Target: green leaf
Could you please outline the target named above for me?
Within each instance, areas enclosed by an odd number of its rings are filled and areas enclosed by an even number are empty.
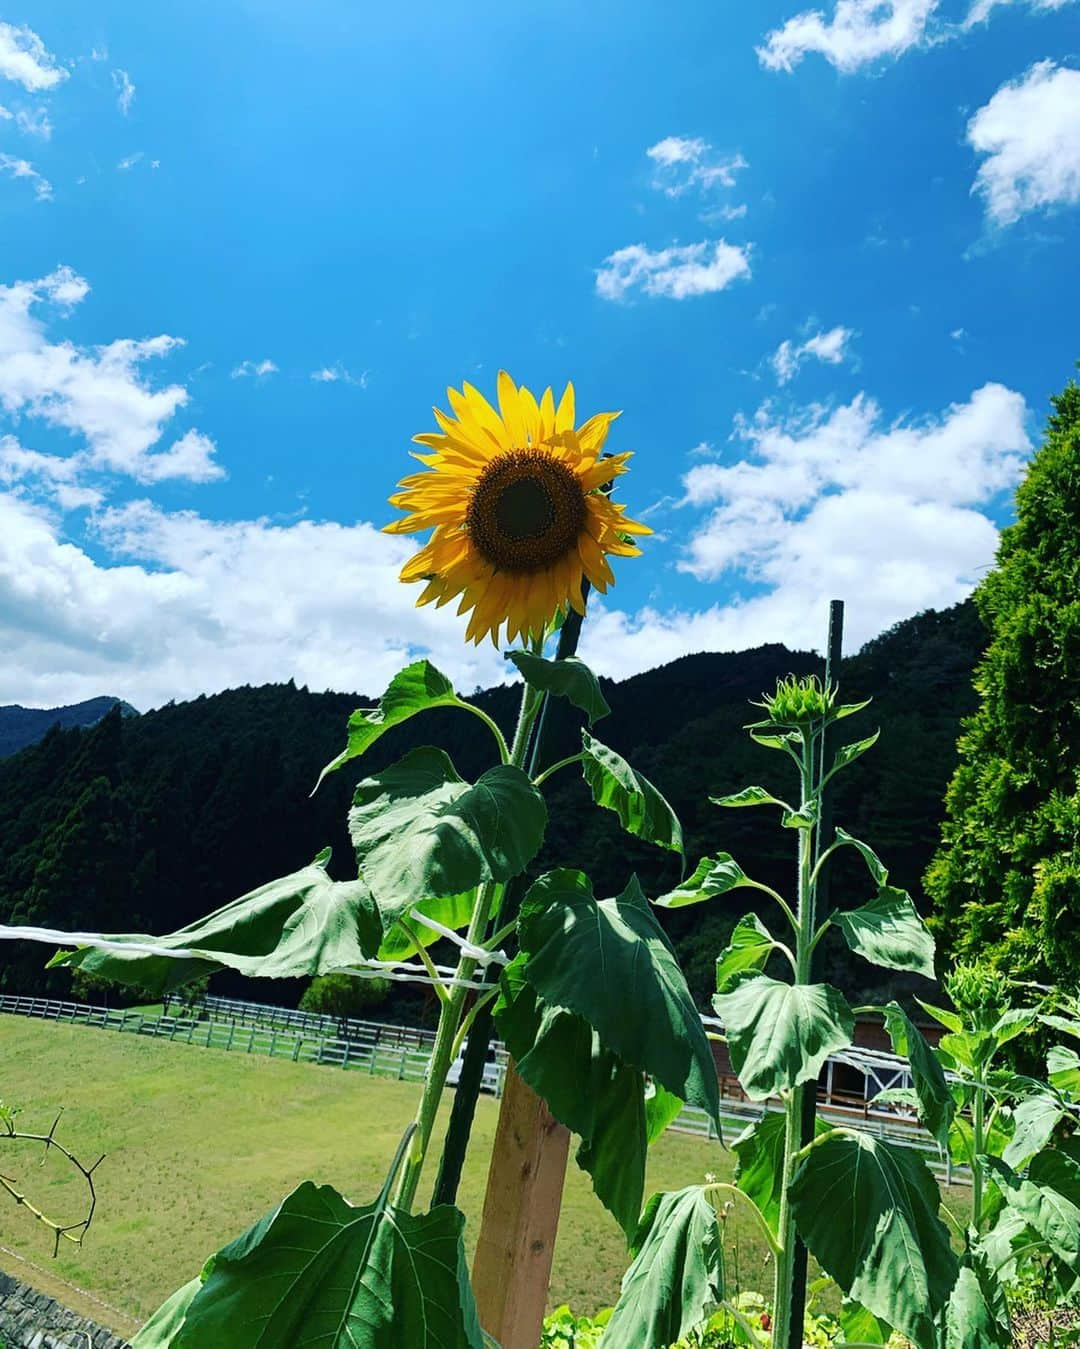
[[[669,941],[634,878],[620,896],[597,901],[587,876],[577,871],[559,869],[535,881],[522,903],[518,924],[519,946],[525,957],[524,977],[546,1003],[578,1014],[598,1033],[601,1044],[625,1062],[647,1073],[673,1094],[708,1111],[719,1124],[717,1079],[714,1060],[699,1015]]]
[[[1080,1022],[1073,1019],[1052,1014],[1042,1014],[1038,1017],[1043,1023],[1052,1028],[1080,1039]]]
[[[1055,1093],[1044,1090],[1023,1098],[1013,1109],[1014,1133],[1002,1154],[1003,1162],[1015,1169],[1020,1169],[1049,1142],[1059,1121],[1066,1112],[1060,1097]]]
[[[642,1204],[649,1122],[646,1115],[644,1073],[621,1063],[617,1056],[602,1046],[596,1033],[581,1016],[544,1003],[524,978],[525,957],[521,953],[503,973],[495,1017],[502,1038],[515,1059],[517,1072],[547,1103],[555,1117],[583,1139],[577,1154],[578,1164],[591,1175],[596,1194],[631,1238],[635,1229]]]
[[[188,1304],[181,1324],[165,1335],[150,1330],[157,1318],[136,1338],[136,1349],[279,1349],[423,1349],[482,1349],[483,1342],[468,1280],[462,1243],[463,1215],[451,1206],[441,1206],[424,1215],[409,1215],[384,1203],[353,1208],[331,1187],[304,1182],[273,1211],[217,1254],[202,1275],[201,1287]]]
[[[862,856],[875,883],[880,888],[886,886],[888,881],[889,872],[875,852],[869,845],[856,838],[842,828],[836,827],[836,844],[854,847]]]
[[[716,1214],[702,1186],[692,1186],[676,1192],[654,1195],[643,1213],[634,1241],[636,1256],[623,1279],[621,1295],[603,1336],[604,1349],[633,1349],[674,1344],[702,1324],[724,1295],[723,1256]]]
[[[771,1110],[745,1129],[731,1146],[737,1157],[735,1180],[737,1187],[749,1197],[764,1217],[774,1235],[778,1232],[779,1213],[783,1186],[783,1172],[786,1126],[785,1115]],[[815,1137],[828,1132],[831,1126],[820,1117],[815,1117]]]
[[[1080,1099],[1080,1054],[1070,1048],[1063,1046],[1054,1046],[1048,1051],[1047,1064],[1050,1084],[1059,1091],[1073,1099]]]
[[[646,1083],[645,1101],[647,1142],[650,1147],[681,1114],[684,1104],[682,1099],[653,1080]]]
[[[1055,1174],[1053,1164],[1043,1162],[1042,1169],[1038,1165],[1039,1157],[1032,1161],[1028,1179],[1021,1178],[999,1158],[987,1156],[981,1160],[992,1173],[1009,1209],[1028,1224],[1047,1245],[1053,1254],[1072,1268],[1080,1266],[1080,1207],[1052,1184],[1039,1184],[1039,1177],[1061,1180],[1061,1176]],[[1040,1157],[1055,1150],[1047,1149]]]
[[[1028,1179],[1035,1184],[1054,1189],[1080,1210],[1080,1148],[1075,1134],[1057,1147],[1044,1148],[1031,1162],[1028,1171]]]
[[[890,1002],[882,1011],[895,1053],[909,1060],[913,1081],[919,1104],[919,1114],[924,1125],[943,1146],[947,1146],[950,1126],[955,1113],[955,1103],[940,1063],[925,1038],[898,1003]]]
[[[838,750],[834,758],[833,764],[825,778],[826,782],[836,773],[849,765],[875,745],[880,736],[880,729],[869,737],[842,747]]]
[[[755,914],[747,914],[740,919],[732,933],[731,941],[716,960],[716,986],[718,992],[725,992],[738,977],[747,971],[762,971],[775,945],[774,939]]]
[[[418,660],[395,675],[375,709],[359,709],[352,714],[348,723],[346,749],[324,767],[316,784],[316,791],[326,776],[362,754],[387,731],[423,711],[441,706],[464,705],[455,693],[450,681],[427,660]]]
[[[839,1318],[844,1341],[865,1344],[888,1345],[892,1332],[891,1327],[858,1303],[845,1298],[842,1304]]]
[[[409,752],[400,762],[358,783],[348,823],[361,874],[378,901],[386,925],[407,913],[414,904],[427,899],[459,895],[488,880],[503,882],[523,871],[539,849],[548,817],[543,797],[520,769],[506,764],[487,770],[473,786],[460,778],[448,756],[441,750],[425,746]]]
[[[851,1043],[855,1019],[842,993],[828,985],[789,985],[763,975],[747,976],[728,992],[715,995],[713,1004],[724,1025],[733,1066],[743,1088],[751,1100],[765,1100],[779,1091],[816,1078],[829,1055]]]
[[[789,732],[779,735],[763,734],[754,729],[748,728],[750,732],[750,737],[754,742],[763,747],[783,751],[798,759],[794,746],[801,746],[801,735],[797,732]],[[754,724],[758,726],[765,726],[773,723],[767,721]]]
[[[468,927],[476,900],[476,890],[470,890],[464,894],[424,900],[414,905],[407,915],[423,947],[428,947],[442,939],[441,934],[416,919],[421,914],[455,931]],[[417,944],[397,921],[388,930],[379,947],[377,955],[379,960],[404,960],[416,952]],[[492,908],[498,898],[492,895]]]
[[[178,1336],[183,1327],[185,1316],[193,1300],[202,1291],[203,1279],[201,1274],[178,1289],[165,1301],[142,1327],[131,1343],[131,1349],[163,1349],[167,1346],[179,1343]]]
[[[575,656],[556,660],[549,660],[531,653],[519,650],[508,653],[510,660],[514,663],[530,686],[543,692],[566,698],[574,705],[586,713],[590,726],[610,713],[610,708],[602,694],[597,676],[581,659]]]
[[[330,855],[327,849],[310,866],[261,887],[188,926],[161,937],[144,934],[112,934],[105,939],[114,944],[139,944],[199,953],[198,958],[171,957],[135,951],[100,950],[89,946],[57,954],[49,964],[77,967],[85,972],[120,982],[141,984],[156,993],[168,991],[204,974],[225,967],[253,977],[285,978],[324,974],[352,967],[375,955],[383,930],[375,901],[364,881],[334,882],[324,870]]]
[[[835,721],[846,718],[863,710],[870,705],[873,700],[872,698],[853,704],[845,704],[834,708],[830,720]],[[848,1336],[848,1338],[858,1338],[856,1337]]]
[[[916,998],[920,1006],[933,1018],[949,1031],[956,1033],[962,1032],[964,1028],[962,1018],[955,1012],[933,1006],[922,999]]]
[[[617,813],[624,828],[630,833],[663,848],[682,854],[683,842],[681,826],[672,808],[658,790],[643,776],[639,774],[618,754],[583,731],[583,773],[596,803]]]
[[[787,803],[777,798],[760,786],[749,786],[736,793],[718,797],[710,795],[709,800],[717,806],[735,808],[762,805],[775,805],[788,812],[792,809]]]
[[[965,1255],[945,1313],[945,1332],[944,1349],[1012,1349],[1013,1337],[1004,1288],[992,1271],[983,1252],[977,1247]]]
[[[834,1129],[800,1153],[790,1193],[797,1227],[811,1253],[847,1295],[910,1338],[920,1349],[936,1349],[935,1321],[951,1293],[958,1267],[947,1232],[937,1215],[941,1197],[932,1175],[918,1153],[867,1134]]]
[[[748,888],[761,889],[760,885],[746,876],[739,865],[729,854],[721,852],[714,858],[702,858],[693,874],[672,891],[656,899],[654,903],[661,908],[678,908],[706,901],[737,888]]]
[[[833,912],[832,922],[840,927],[851,950],[876,965],[899,970],[912,971],[930,979],[934,979],[934,941],[907,892],[885,885],[873,900],[855,910]]]

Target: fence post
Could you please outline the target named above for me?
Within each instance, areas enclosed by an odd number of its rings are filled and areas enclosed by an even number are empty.
[[[257,1032],[257,1027],[253,1027],[250,1032],[248,1045],[246,1053],[250,1054],[253,1050],[255,1037]]]
[[[346,1038],[343,1060],[341,1065],[343,1069],[347,1069],[349,1064],[351,1042]]]
[[[277,1034],[276,1028],[272,1028],[269,1050],[269,1057],[273,1058],[275,1054],[275,1050]]]
[[[298,1061],[301,1046],[304,1038],[298,1033],[297,1033],[292,1056],[294,1062]]]
[[[321,1065],[323,1060],[323,1054],[325,1043],[321,1038],[318,1043],[318,1048],[316,1060],[316,1063]]]

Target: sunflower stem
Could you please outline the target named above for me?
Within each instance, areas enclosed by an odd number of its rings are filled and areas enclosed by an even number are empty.
[[[464,1018],[468,989],[460,986],[470,979],[476,967],[476,960],[463,954],[455,974],[455,984],[441,1005],[435,1040],[423,1091],[416,1115],[416,1130],[395,1196],[395,1206],[409,1212],[414,1201],[450,1066],[464,1038],[462,1031],[465,1018],[471,1023],[480,1008],[474,1007],[468,1017]],[[528,753],[533,729],[546,695],[524,683],[518,719],[507,762],[521,769]],[[467,942],[473,946],[484,944],[493,907],[501,908],[503,887],[490,882],[479,886],[467,934]],[[530,649],[537,655],[542,638],[530,640]]]
[[[535,787],[540,787],[556,772],[563,768],[583,761],[584,755],[580,753],[567,757],[559,761],[540,773],[533,781]]]

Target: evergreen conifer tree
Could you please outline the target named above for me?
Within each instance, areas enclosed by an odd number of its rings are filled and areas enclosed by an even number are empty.
[[[974,592],[979,612],[990,633],[990,644],[974,676],[980,707],[965,723],[959,744],[960,762],[948,791],[942,843],[926,874],[926,887],[935,902],[940,945],[946,957],[984,958],[1011,977],[1044,979],[1075,989],[1080,981],[1080,385],[1071,381],[1053,401],[1044,444],[1034,457],[1017,492],[1017,521],[1003,532],[995,566]]]

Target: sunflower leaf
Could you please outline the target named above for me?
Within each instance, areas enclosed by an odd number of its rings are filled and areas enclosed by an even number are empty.
[[[332,1188],[307,1181],[207,1263],[192,1297],[190,1284],[173,1297],[135,1338],[133,1349],[257,1349],[261,1346],[287,1345],[292,1349],[392,1349],[406,1344],[417,1349],[481,1349],[484,1344],[467,1275],[462,1237],[464,1217],[456,1208],[443,1204],[424,1214],[407,1214],[380,1200],[373,1205],[353,1206]]]
[[[543,797],[519,768],[504,764],[486,771],[473,785],[459,777],[449,757],[439,749],[424,747],[413,750],[392,766],[358,783],[348,823],[361,874],[377,900],[386,926],[426,899],[460,895],[487,880],[503,882],[524,870],[541,845],[548,816]]]
[[[638,773],[618,754],[583,730],[583,773],[596,803],[617,813],[624,828],[630,833],[681,855],[683,851],[682,829],[676,814],[663,796],[645,777]]]
[[[894,1000],[881,1009],[895,1053],[909,1060],[920,1116],[924,1125],[942,1145],[947,1145],[952,1121],[955,1114],[955,1103],[941,1066],[928,1042],[900,1005]]]
[[[746,875],[741,867],[730,854],[720,852],[714,858],[704,857],[690,877],[681,882],[675,889],[657,898],[654,902],[659,908],[679,908],[703,902],[737,888],[764,888]]]
[[[597,676],[581,659],[575,656],[554,660],[549,660],[529,652],[519,650],[508,653],[509,658],[519,670],[530,687],[565,698],[586,713],[590,726],[610,713],[610,708],[602,694]]]
[[[828,1055],[852,1043],[854,1017],[841,992],[829,985],[791,985],[759,974],[746,976],[713,999],[714,1008],[724,1024],[733,1067],[748,1098],[761,1102],[785,1089],[816,1079]]]
[[[817,1139],[799,1154],[790,1194],[797,1227],[810,1252],[847,1295],[912,1340],[919,1349],[938,1349],[935,1323],[953,1288],[959,1266],[938,1213],[941,1200],[936,1182],[922,1158],[908,1148],[848,1129],[837,1129]]]
[[[49,964],[81,968],[84,972],[124,983],[136,983],[160,993],[176,988],[203,974],[226,967],[254,977],[283,978],[323,974],[353,966],[374,955],[382,939],[382,921],[374,898],[364,881],[335,882],[325,872],[330,853],[328,848],[309,866],[259,888],[187,926],[163,937],[134,934],[110,935],[104,940],[137,948],[130,951],[99,949],[89,945],[57,954]],[[137,949],[139,945],[198,952],[198,958],[147,953]]]
[[[874,899],[854,910],[834,911],[831,921],[841,928],[850,949],[872,963],[883,967],[915,972],[929,979],[934,979],[934,941],[906,891],[883,885]]]
[[[764,969],[769,957],[776,946],[775,940],[756,914],[747,914],[740,919],[733,930],[729,944],[718,957],[716,963],[716,986],[718,992],[725,992],[742,975],[749,971],[759,972]]]
[[[634,1238],[635,1259],[623,1279],[620,1297],[602,1340],[609,1349],[639,1349],[643,1345],[665,1345],[681,1339],[702,1324],[724,1295],[724,1262],[717,1215],[702,1186],[692,1186],[682,1191],[653,1195],[643,1213]]]
[[[354,710],[348,722],[346,748],[322,769],[312,795],[329,774],[361,755],[385,733],[423,711],[442,706],[468,706],[456,694],[450,681],[427,660],[423,659],[411,664],[395,675],[375,708]]]

